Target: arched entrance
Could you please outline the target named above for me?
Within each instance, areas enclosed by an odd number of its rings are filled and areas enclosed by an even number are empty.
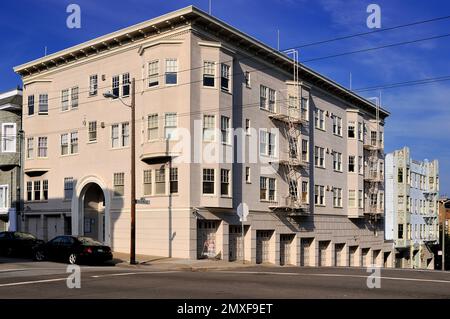
[[[83,230],[84,231],[83,235],[97,240],[101,242],[105,242],[105,201],[102,189],[95,183],[91,183],[85,186],[84,195],[82,198],[83,220],[84,225]]]
[[[82,179],[76,183],[76,192],[74,192],[72,200],[72,234],[76,236],[81,235],[91,237],[107,245],[111,245],[110,218],[110,202],[109,193],[103,181],[94,176],[89,176]]]

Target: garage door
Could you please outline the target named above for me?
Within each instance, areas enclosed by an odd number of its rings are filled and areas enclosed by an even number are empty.
[[[358,266],[357,263],[356,255],[358,247],[359,246],[350,246],[349,249],[349,266],[355,267],[353,266]]]
[[[335,266],[345,266],[343,262],[344,250],[345,244],[335,244]]]
[[[261,263],[265,263],[269,262],[269,245],[270,241],[273,231],[265,230],[261,231],[257,231],[256,236],[256,263],[260,264]]]
[[[57,236],[64,235],[64,220],[59,216],[51,216],[47,217],[47,240],[50,240]]]
[[[40,223],[40,217],[27,217],[27,231],[32,234],[39,238],[39,239],[43,239],[43,235],[41,231],[39,231],[40,229],[39,225]]]
[[[361,263],[362,267],[367,267],[368,263],[369,250],[371,250],[368,248],[363,248],[361,251]]]
[[[310,266],[311,264],[310,260],[311,254],[311,247],[313,240],[314,239],[307,238],[303,238],[301,239],[300,256],[300,265],[303,266]]]
[[[197,256],[199,259],[204,258],[214,258],[216,255],[216,235],[219,222],[215,221],[199,220],[197,224]]]
[[[291,260],[291,246],[293,242],[295,234],[281,234],[280,237],[280,265],[289,265],[293,264],[293,260]]]
[[[242,260],[242,228],[243,227],[239,226],[230,225],[229,228],[229,260],[231,261]]]
[[[319,244],[319,256],[318,265],[321,266],[329,266],[330,264],[330,262],[328,256],[328,250],[330,243],[330,241],[320,241]]]

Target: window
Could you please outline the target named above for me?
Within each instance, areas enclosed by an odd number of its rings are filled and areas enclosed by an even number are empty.
[[[28,98],[28,115],[33,115],[34,113],[34,95],[29,95]]]
[[[315,185],[315,190],[314,194],[315,200],[315,205],[319,205],[324,206],[325,204],[325,190],[324,186],[320,185]]]
[[[246,167],[245,170],[245,177],[246,183],[251,183],[251,172],[250,167]]]
[[[358,170],[359,174],[363,174],[363,158],[364,157],[360,156],[358,158]]]
[[[265,177],[260,177],[260,200],[267,200],[267,178]]]
[[[111,142],[112,148],[125,147],[129,145],[130,141],[129,123],[127,122],[123,122],[125,123],[117,124],[113,124],[111,127]]]
[[[276,91],[272,89],[269,88],[269,111],[271,112],[275,112],[276,95]]]
[[[363,123],[359,122],[358,123],[358,137],[359,141],[363,141]]]
[[[297,101],[298,101],[297,97],[289,95],[288,100],[288,115],[295,118],[298,118],[298,108]]]
[[[334,152],[333,155],[333,170],[341,172],[342,170],[342,153],[336,152]]]
[[[3,123],[2,126],[2,144],[1,148],[2,152],[16,152],[16,124],[14,123]]]
[[[27,184],[27,195],[26,200],[28,201],[32,201],[33,185],[34,184],[30,181],[28,181]]]
[[[158,86],[159,84],[159,61],[157,60],[149,63],[149,82],[148,86],[151,87]]]
[[[375,131],[371,131],[371,144],[372,146],[376,146],[377,144],[377,132]]]
[[[325,130],[325,114],[323,110],[317,109],[315,111],[315,127],[322,130]]]
[[[348,163],[348,172],[355,172],[355,156],[349,156]]]
[[[226,144],[230,144],[231,143],[230,138],[230,118],[225,116],[221,116],[221,139],[222,143]]]
[[[230,66],[222,63],[221,66],[221,89],[227,92],[231,91],[230,90]]]
[[[8,206],[8,185],[0,185],[0,209],[6,209]]]
[[[403,228],[404,227],[403,224],[399,224],[398,227],[398,239],[403,239],[404,236],[403,231],[404,231]]]
[[[158,138],[158,114],[152,114],[148,116],[148,140],[154,140]]]
[[[95,75],[91,75],[89,79],[89,94],[90,96],[94,96],[97,95],[98,89],[98,77],[96,73]]]
[[[288,137],[289,143],[289,154],[290,158],[294,158],[293,159],[297,158],[298,154],[298,152],[297,147],[298,147],[297,143],[297,139],[294,137]]]
[[[208,142],[216,140],[215,139],[215,116],[213,115],[204,115],[203,118],[203,141],[208,141]]]
[[[215,178],[214,179],[215,171],[214,169],[203,169],[203,194],[213,194],[215,193],[214,188],[215,182],[214,184]]]
[[[318,167],[325,168],[325,159],[324,157],[325,149],[321,147],[315,146],[315,153],[314,151],[315,159],[315,166]]]
[[[171,140],[176,139],[177,123],[177,113],[166,113],[165,116],[165,124],[164,131],[165,139]]]
[[[73,195],[73,177],[67,177],[65,178],[64,179],[64,199],[67,200],[71,200]]]
[[[267,102],[268,88],[262,85],[260,87],[260,109],[268,109]]]
[[[171,168],[170,171],[170,192],[171,194],[176,193],[178,193],[178,168]]]
[[[152,193],[152,170],[144,170],[143,183],[144,195],[151,195]]]
[[[215,62],[208,61],[204,61],[203,70],[203,86],[210,87],[214,87],[215,85]]]
[[[63,111],[67,111],[69,108],[69,90],[67,89],[61,91],[61,110]]]
[[[382,192],[380,192],[379,197],[379,207],[382,212],[384,209],[384,193]]]
[[[119,197],[124,196],[124,173],[114,173],[113,179],[114,191],[114,195],[115,197]]]
[[[39,97],[39,114],[44,115],[48,114],[48,94],[40,94]]]
[[[38,157],[42,158],[47,157],[47,137],[38,137]]]
[[[118,124],[114,124],[113,126],[112,124],[111,130],[112,148],[116,148],[119,147],[119,126]]]
[[[403,168],[399,167],[398,170],[398,183],[403,183]]]
[[[245,122],[245,127],[246,133],[247,135],[251,135],[251,124],[250,119],[246,119]]]
[[[269,189],[268,200],[271,201],[275,201],[276,191],[276,179],[274,178],[270,178],[268,179],[269,183]]]
[[[166,59],[166,63],[165,82],[166,84],[173,85],[177,84],[178,60],[174,58],[169,58],[171,59]]]
[[[342,136],[342,118],[341,118],[337,116],[333,116],[333,134],[340,136]]]
[[[251,88],[251,73],[249,71],[245,71],[245,84],[247,88]]]
[[[309,203],[309,189],[308,182],[306,181],[302,181],[302,203]]]
[[[120,79],[119,75],[117,75],[112,77],[112,93],[115,97],[116,98],[120,96]]]
[[[48,200],[48,180],[43,180],[42,182],[43,188],[42,196],[43,194],[43,200]]]
[[[97,139],[97,123],[96,121],[92,121],[88,123],[88,138],[89,142],[95,142]]]
[[[355,138],[355,123],[353,122],[349,122],[348,125],[348,138]]]
[[[71,154],[75,154],[78,153],[78,132],[72,132],[70,136],[71,136]]]
[[[79,103],[79,88],[77,87],[73,87],[71,90],[71,108],[73,109],[78,107]]]
[[[221,195],[224,196],[230,196],[230,170],[226,169],[221,169]]]
[[[379,132],[379,144],[380,142],[379,146],[382,147],[383,147],[384,140],[383,137],[383,132]]]
[[[41,181],[37,180],[39,181],[34,181],[34,200],[37,201],[41,200],[41,191],[40,193],[41,185]]]
[[[29,159],[33,158],[34,152],[34,139],[32,136],[31,138],[27,138],[27,159]]]
[[[309,120],[308,115],[309,104],[309,100],[307,98],[303,97],[301,99],[301,119],[307,121]]]
[[[261,130],[260,133],[260,154],[263,155],[272,156],[275,154],[275,150],[276,136],[274,133],[266,132],[268,131]]]
[[[69,144],[68,137],[68,133],[63,133],[65,134],[61,134],[60,142],[61,146],[61,155],[67,155],[69,150]]]
[[[122,76],[122,96],[125,97],[129,96],[130,94],[130,74],[128,73],[124,73]]]
[[[298,185],[297,180],[293,179],[290,179],[289,182],[289,192],[290,198],[294,199],[292,200],[297,200],[298,198]]]
[[[336,208],[341,208],[342,206],[342,188],[333,188],[333,206]]]
[[[165,168],[163,167],[160,168],[155,170],[155,194],[165,194],[166,192],[166,185],[165,172]]]
[[[302,161],[307,162],[309,161],[309,153],[308,140],[302,139]]]
[[[355,208],[356,206],[356,191],[354,190],[349,190],[348,197],[348,204],[350,208]]]
[[[364,207],[363,192],[364,191],[360,190],[358,192],[358,207],[361,209],[365,208]]]

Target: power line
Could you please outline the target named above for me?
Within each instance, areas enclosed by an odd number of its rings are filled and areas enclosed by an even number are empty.
[[[416,80],[406,81],[380,85],[376,86],[372,86],[355,89],[355,91],[361,92],[365,92],[370,91],[382,89],[389,89],[393,88],[410,86],[426,84],[440,82],[445,81],[449,81],[450,79],[450,75],[446,75],[448,76],[435,77],[431,78],[427,78]]]

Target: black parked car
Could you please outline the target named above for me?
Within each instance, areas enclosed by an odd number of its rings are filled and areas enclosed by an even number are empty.
[[[89,237],[63,235],[65,236],[58,236],[46,243],[34,248],[34,259],[38,261],[46,260],[61,261],[67,262],[71,264],[88,263],[95,263],[93,262],[102,263],[111,260],[112,258],[111,248]]]
[[[34,248],[43,244],[44,241],[37,239],[34,235],[27,233],[21,232],[17,232],[8,231],[4,232],[0,232],[0,255],[7,256],[32,257],[34,252]]]

